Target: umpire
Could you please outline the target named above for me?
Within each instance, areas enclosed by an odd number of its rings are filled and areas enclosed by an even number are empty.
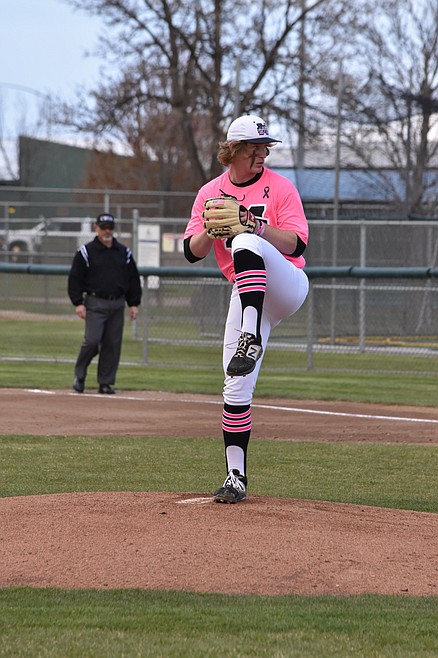
[[[96,236],[92,241],[81,246],[74,256],[68,279],[68,294],[79,318],[85,320],[84,339],[75,365],[73,388],[77,393],[83,393],[88,366],[94,357],[99,354],[97,377],[100,394],[115,394],[114,385],[120,359],[123,334],[125,302],[130,308],[130,320],[136,320],[142,294],[140,278],[131,250],[116,240],[114,236],[115,221],[113,215],[105,213],[98,216],[94,225]]]

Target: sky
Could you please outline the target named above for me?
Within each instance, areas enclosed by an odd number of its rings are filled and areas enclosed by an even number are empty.
[[[74,103],[77,89],[86,90],[95,88],[104,59],[98,57],[99,36],[105,28],[102,18],[73,9],[66,0],[0,0],[0,179],[12,180],[18,178],[18,135],[24,134],[42,139],[50,138],[71,143],[78,143],[76,135],[72,132],[68,133],[47,123],[40,125],[41,107],[45,96],[52,95]]]
[[[0,0],[0,21],[1,27],[0,50],[0,137],[10,145],[22,131],[31,134],[35,125],[37,108],[41,105],[42,95],[53,94],[72,102],[78,88],[92,88],[97,81],[102,60],[92,54],[97,50],[99,33],[103,30],[102,19],[74,10],[63,0]],[[36,136],[43,138],[48,136],[40,132]],[[0,157],[0,178],[3,172]]]

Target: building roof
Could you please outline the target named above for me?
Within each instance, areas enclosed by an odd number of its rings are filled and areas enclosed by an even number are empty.
[[[340,169],[339,174],[339,186],[338,199],[343,202],[353,201],[358,202],[373,202],[384,203],[393,202],[396,196],[401,200],[405,198],[405,184],[400,172],[393,169]],[[308,202],[332,202],[335,197],[335,189],[336,173],[334,169],[316,168],[311,168],[300,169],[294,168],[270,167],[275,171],[289,179],[297,188],[303,201]],[[438,170],[428,170],[426,174],[427,182],[430,187],[429,194],[436,196],[438,192]]]
[[[30,187],[80,187],[83,182],[84,171],[91,161],[93,150],[86,148],[21,136],[19,141],[20,147],[20,185]],[[382,167],[373,169],[349,166],[339,169],[339,202],[392,204],[394,200],[403,201],[406,195],[402,172],[388,167]],[[267,167],[287,177],[297,188],[304,203],[333,203],[335,196],[336,172],[333,165],[328,164],[322,153],[319,166],[300,168],[290,166],[291,160],[286,158],[287,151],[276,148],[272,150],[267,162]],[[428,196],[432,199],[438,198],[438,169],[429,169],[425,175]]]

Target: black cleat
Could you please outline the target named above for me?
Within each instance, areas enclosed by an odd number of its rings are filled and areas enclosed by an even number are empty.
[[[72,388],[78,393],[82,393],[84,392],[85,384],[85,380],[77,377],[75,377],[74,380]]]
[[[218,489],[213,493],[214,501],[220,503],[236,503],[246,498],[246,490],[247,478],[241,475],[238,469],[231,469],[228,473],[227,477],[224,482],[223,486]]]
[[[99,387],[98,392],[101,394],[115,394],[115,390],[114,389],[111,385],[107,384],[100,384]]]
[[[255,368],[257,362],[263,354],[263,349],[260,343],[252,333],[242,332],[239,338],[236,351],[229,363],[227,369],[227,375],[232,376],[244,376],[252,372]]]

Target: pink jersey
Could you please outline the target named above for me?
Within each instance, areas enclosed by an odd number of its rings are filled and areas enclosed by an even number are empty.
[[[228,171],[204,185],[199,191],[193,204],[191,216],[186,228],[184,239],[203,231],[203,219],[202,215],[205,201],[210,198],[220,196],[224,193],[236,197],[238,201],[257,216],[263,218],[269,225],[282,229],[294,231],[306,245],[308,238],[308,225],[304,212],[301,200],[295,186],[287,179],[279,174],[264,167],[262,175],[256,182],[236,185],[230,181]],[[226,246],[226,239],[214,239],[215,254],[218,265],[224,275],[229,281],[233,282],[235,277],[232,257],[230,248]],[[304,256],[294,257],[283,254],[285,258],[301,269],[305,266]]]

